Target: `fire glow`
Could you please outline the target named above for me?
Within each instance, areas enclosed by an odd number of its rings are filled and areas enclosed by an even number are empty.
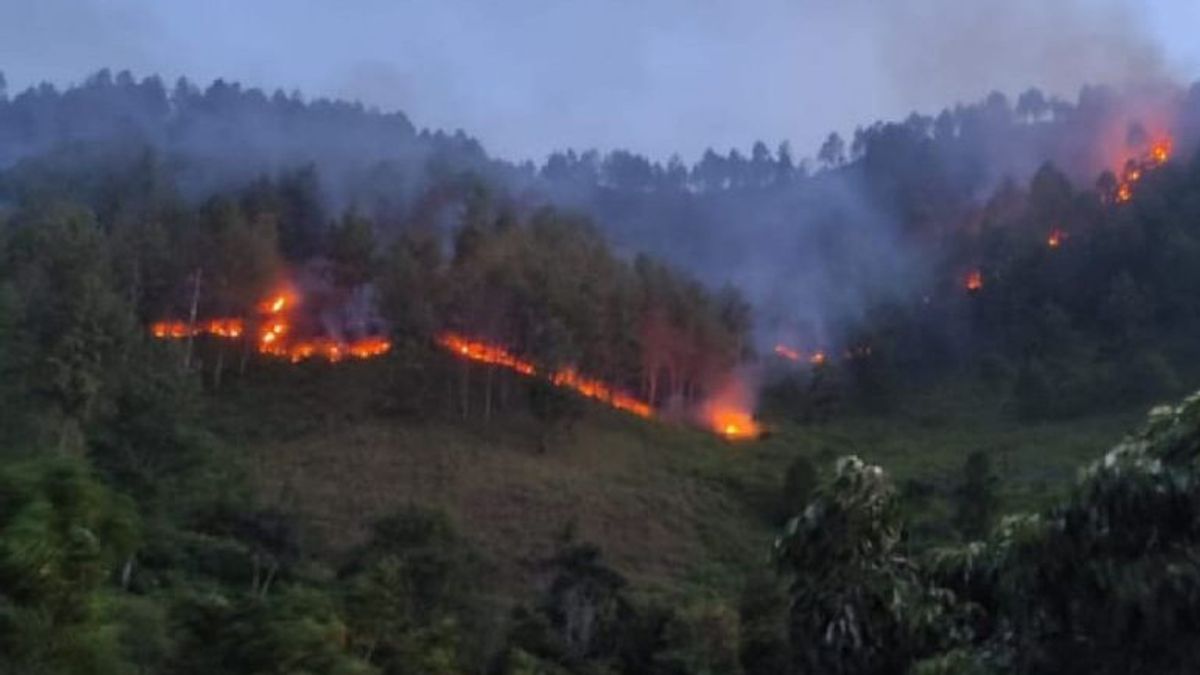
[[[752,440],[760,436],[761,430],[758,425],[749,414],[741,410],[728,408],[715,407],[708,416],[712,426],[717,432],[728,440],[735,441]]]
[[[290,293],[279,293],[259,304],[261,326],[257,333],[255,346],[259,354],[284,359],[294,363],[312,358],[322,358],[332,363],[348,359],[368,359],[387,353],[391,347],[390,341],[381,336],[370,336],[350,341],[321,337],[302,339],[292,339],[291,323],[285,311],[297,304],[296,298]],[[245,333],[245,322],[238,318],[219,318],[193,324],[183,321],[160,321],[151,325],[150,332],[157,339],[180,339],[193,336],[206,335],[226,339],[240,339]]]
[[[1046,242],[1048,247],[1052,249],[1059,248],[1069,237],[1068,233],[1058,228],[1052,228],[1048,235]]]
[[[964,282],[965,289],[970,293],[976,293],[983,289],[983,276],[981,271],[976,269],[977,270],[972,270],[968,273]]]
[[[1114,198],[1117,203],[1126,203],[1133,198],[1135,185],[1145,176],[1146,172],[1160,167],[1168,162],[1172,155],[1173,149],[1173,141],[1168,137],[1157,139],[1140,158],[1131,158],[1125,164],[1121,172]]]
[[[471,339],[449,331],[438,336],[437,343],[452,354],[464,359],[505,368],[527,377],[542,377],[554,385],[571,390],[587,398],[604,403],[616,409],[647,419],[655,415],[649,404],[616,390],[599,380],[583,376],[573,368],[562,368],[552,371],[542,371],[531,362],[517,357],[503,347]]]
[[[814,366],[818,366],[824,364],[827,360],[827,356],[825,352],[819,349],[807,354],[797,349],[781,344],[776,344],[772,351],[779,357],[791,362],[796,363],[806,362]]]
[[[749,411],[753,409],[752,390],[747,383],[748,377],[746,373],[732,373],[713,396],[703,404],[699,412],[699,421],[725,439],[732,442],[750,441],[760,438],[763,433],[762,427],[753,417]]]

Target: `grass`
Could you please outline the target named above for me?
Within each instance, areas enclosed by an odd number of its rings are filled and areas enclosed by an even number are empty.
[[[508,415],[489,424],[443,418],[416,419],[375,411],[355,414],[363,395],[345,395],[312,374],[300,374],[303,383],[229,393],[218,412],[243,446],[262,502],[299,514],[309,526],[317,549],[333,556],[362,539],[371,521],[410,503],[444,509],[491,563],[494,580],[512,596],[526,596],[538,579],[538,563],[552,553],[558,536],[568,527],[601,546],[608,561],[631,580],[637,592],[667,599],[703,596],[732,597],[750,574],[767,566],[771,542],[781,523],[777,505],[784,474],[795,457],[806,456],[826,472],[838,455],[854,454],[886,468],[900,487],[923,486],[929,497],[912,509],[914,531],[945,535],[950,502],[966,454],[977,449],[993,455],[1006,511],[1036,508],[1071,483],[1079,467],[1102,454],[1142,417],[1141,410],[1042,424],[1022,424],[1004,415],[996,401],[959,392],[931,392],[907,402],[901,411],[885,417],[844,417],[823,425],[774,424],[770,437],[754,443],[730,444],[696,429],[635,419],[593,406],[573,430],[542,453],[535,422],[521,415]],[[251,413],[265,407],[261,422]],[[303,412],[315,406],[321,415]]]

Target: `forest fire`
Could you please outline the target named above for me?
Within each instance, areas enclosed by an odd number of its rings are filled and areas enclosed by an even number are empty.
[[[970,271],[967,275],[964,282],[965,289],[970,293],[976,293],[983,289],[983,276],[981,271],[977,269]]]
[[[440,335],[437,339],[438,344],[459,356],[470,360],[504,367],[527,376],[532,376],[536,374],[536,369],[532,363],[519,359],[501,347],[476,340],[471,340],[457,334],[448,332]]]
[[[529,377],[542,376],[553,385],[571,390],[583,396],[606,404],[616,409],[644,418],[654,417],[653,408],[647,403],[616,390],[599,380],[583,376],[573,368],[563,368],[550,372],[542,372],[533,363],[515,356],[503,347],[467,338],[452,332],[447,332],[438,336],[437,343],[460,358],[505,368]]]
[[[757,439],[763,435],[763,427],[752,417],[753,403],[753,389],[748,383],[750,373],[731,373],[712,396],[703,404],[699,412],[699,422],[726,440],[733,442],[749,441]]]
[[[584,377],[580,375],[573,369],[561,369],[550,376],[550,381],[554,385],[571,389],[586,397],[606,403],[615,408],[645,418],[653,417],[653,411],[650,405],[631,396],[618,392],[613,391],[609,386],[597,380]]]
[[[180,321],[162,321],[153,323],[150,329],[153,336],[162,339],[178,339],[205,334],[226,338],[237,338],[241,336],[244,330],[244,323],[239,319],[216,319],[190,326],[188,322]]]
[[[725,438],[732,441],[753,440],[762,434],[759,426],[746,411],[737,409],[716,407],[708,415],[712,428]]]
[[[1048,247],[1053,249],[1058,248],[1064,243],[1069,236],[1068,233],[1058,228],[1052,228],[1048,235],[1046,242]]]
[[[1147,151],[1139,158],[1131,158],[1127,160],[1121,172],[1114,197],[1115,203],[1126,203],[1132,199],[1135,185],[1145,176],[1146,172],[1162,166],[1170,160],[1173,150],[1173,140],[1168,137],[1163,137],[1152,143]]]
[[[781,344],[776,344],[773,351],[776,355],[787,360],[794,362],[799,362],[803,356],[796,350]]]
[[[823,364],[828,360],[825,351],[818,349],[806,355],[801,351],[782,344],[776,344],[772,352],[781,358],[795,363],[806,362],[814,366],[818,366]]]
[[[390,341],[381,336],[369,336],[349,341],[325,337],[291,340],[291,325],[284,311],[297,303],[291,293],[280,293],[259,304],[259,311],[263,315],[256,341],[257,351],[263,355],[290,360],[293,364],[316,356],[332,363],[348,359],[368,359],[387,353],[391,347]],[[157,339],[180,339],[192,336],[206,335],[227,339],[239,339],[245,334],[245,322],[239,318],[219,318],[193,324],[177,320],[156,322],[150,326],[150,333]]]

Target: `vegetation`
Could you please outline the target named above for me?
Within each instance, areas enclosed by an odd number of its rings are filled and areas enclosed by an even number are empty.
[[[815,173],[781,148],[660,166],[630,153],[560,153],[536,169],[492,160],[467,136],[415,131],[403,117],[216,84],[205,91],[103,73],[64,93],[43,87],[0,101],[0,497],[0,671],[31,673],[690,673],[1193,672],[1196,662],[1200,395],[1153,411],[1148,424],[1098,460],[1142,406],[1193,384],[1200,297],[1200,160],[1184,157],[1154,166],[1122,202],[1112,175],[1077,187],[1079,167],[1038,162],[1025,185],[984,141],[998,137],[1054,160],[1097,129],[1093,115],[1118,101],[1091,89],[1074,106],[1023,95],[1014,108],[999,97],[937,117],[873,126],[823,144]],[[798,364],[768,355],[763,335],[815,335],[812,317],[781,317],[761,293],[708,283],[717,250],[736,258],[727,216],[745,208],[749,238],[765,233],[764,212],[794,207],[815,223],[796,228],[824,246],[821,279],[853,287],[822,308],[827,354]],[[371,360],[289,362],[259,354],[252,333],[158,341],[146,328],[162,318],[233,317],[261,329],[263,300],[286,286],[306,302],[293,328],[326,337],[386,331],[392,350]],[[545,380],[449,355],[437,340],[447,330],[488,341],[546,369],[573,368],[654,405],[652,421],[605,408]],[[692,424],[696,409],[746,366],[762,378],[763,439],[735,445]],[[923,275],[847,272],[880,213],[897,220],[900,242],[923,253]],[[272,165],[245,140],[257,128],[280,129]],[[830,196],[846,189],[864,200],[853,209]],[[1188,120],[1200,97],[1180,103]]]

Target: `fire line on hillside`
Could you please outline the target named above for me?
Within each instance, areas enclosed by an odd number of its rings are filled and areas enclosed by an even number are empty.
[[[513,354],[503,347],[463,336],[453,332],[444,332],[437,337],[437,344],[458,358],[505,368],[526,377],[539,377],[556,386],[568,389],[582,396],[644,419],[655,419],[657,415],[651,404],[614,388],[600,380],[583,375],[574,368],[542,369],[531,362]],[[761,429],[748,410],[741,406],[715,402],[706,405],[700,422],[715,433],[731,441],[753,440],[761,436]]]
[[[1121,170],[1114,199],[1119,204],[1128,202],[1133,198],[1135,185],[1145,176],[1147,172],[1160,167],[1167,163],[1172,156],[1173,148],[1172,138],[1166,137],[1158,140],[1151,144],[1148,150],[1139,158],[1131,158],[1127,160]]]
[[[391,342],[384,336],[368,336],[352,340],[343,340],[325,336],[300,338],[294,335],[293,324],[288,313],[298,302],[298,298],[290,292],[280,292],[259,304],[259,328],[256,333],[255,346],[259,354],[284,359],[294,363],[313,358],[322,358],[334,364],[345,359],[368,359],[387,353],[391,348]],[[246,322],[239,318],[218,318],[195,322],[173,320],[156,322],[150,326],[150,333],[157,339],[180,339],[202,335],[226,339],[240,339],[246,333]]]

